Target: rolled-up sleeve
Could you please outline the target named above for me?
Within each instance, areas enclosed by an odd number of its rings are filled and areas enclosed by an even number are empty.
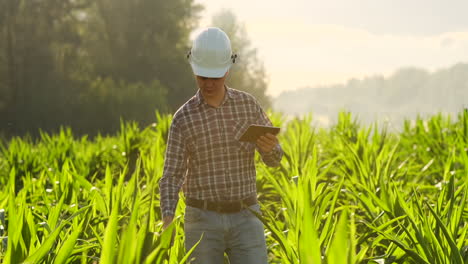
[[[168,136],[163,175],[159,182],[160,192],[160,205],[162,216],[174,216],[176,207],[179,199],[179,192],[184,180],[187,170],[188,152],[182,132],[178,125],[173,120]]]
[[[262,160],[266,165],[271,167],[275,167],[279,166],[283,155],[283,150],[280,144],[278,143],[270,152],[266,153],[262,152],[257,148],[257,149],[260,154],[262,158]],[[257,102],[257,114],[258,118],[257,120],[258,124],[268,126],[273,126],[273,125],[271,121],[265,112]]]

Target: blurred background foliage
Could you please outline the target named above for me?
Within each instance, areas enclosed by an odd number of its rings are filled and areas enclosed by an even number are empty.
[[[185,56],[191,45],[190,35],[198,25],[199,15],[204,7],[191,0],[95,0],[44,0],[40,1],[22,0],[2,0],[0,7],[0,136],[8,137],[29,134],[35,137],[39,135],[39,130],[55,132],[62,126],[69,126],[77,134],[115,133],[120,129],[120,119],[135,121],[144,127],[153,123],[155,111],[170,113],[176,110],[195,93],[197,88],[189,65]],[[224,10],[216,16],[215,22],[229,33],[243,64],[233,70],[233,88],[251,91],[266,107],[271,104],[265,93],[267,85],[265,71],[242,26],[233,24],[238,22],[232,12]]]

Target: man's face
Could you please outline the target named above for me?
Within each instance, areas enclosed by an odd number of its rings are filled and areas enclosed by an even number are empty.
[[[226,71],[226,73],[223,77],[217,78],[211,78],[200,76],[196,76],[197,84],[204,98],[207,99],[215,98],[220,95],[223,94],[224,90],[224,84],[228,73]]]

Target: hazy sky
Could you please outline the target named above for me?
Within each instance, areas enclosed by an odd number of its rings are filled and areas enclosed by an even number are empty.
[[[269,77],[269,94],[278,95],[281,91],[292,90],[303,87],[340,83],[354,77],[359,78],[376,74],[391,75],[397,68],[412,66],[421,67],[432,70],[450,66],[458,62],[468,62],[468,0],[329,0],[325,1],[311,0],[291,0],[287,1],[271,0],[194,0],[206,7],[202,14],[201,27],[210,25],[212,15],[224,8],[231,9],[244,24],[254,47],[258,48],[260,58],[264,61]]]

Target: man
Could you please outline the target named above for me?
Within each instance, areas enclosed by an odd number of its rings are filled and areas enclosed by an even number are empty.
[[[199,88],[195,96],[186,102],[174,115],[169,134],[163,175],[160,181],[161,208],[164,228],[172,222],[176,206],[179,198],[178,194],[182,185],[186,200],[185,223],[185,246],[187,251],[202,238],[192,254],[195,259],[192,263],[213,264],[223,264],[224,252],[228,255],[231,264],[254,264],[267,263],[267,253],[262,222],[247,208],[260,213],[260,209],[256,199],[256,175],[254,161],[255,148],[259,151],[264,162],[270,166],[278,166],[283,154],[282,150],[275,135],[267,134],[258,139],[256,143],[242,142],[238,140],[250,124],[271,125],[270,121],[253,96],[226,86],[225,81],[229,70],[237,56],[232,54],[230,41],[227,35],[218,28],[207,28],[196,37],[188,57]]]

